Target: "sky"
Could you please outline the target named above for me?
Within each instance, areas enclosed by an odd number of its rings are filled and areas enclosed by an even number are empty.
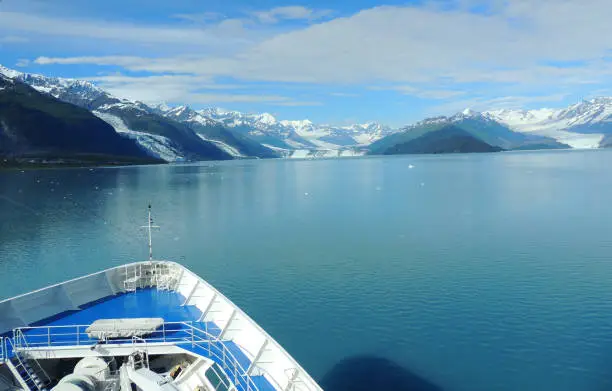
[[[406,125],[427,117],[452,114],[467,108],[478,110],[561,107],[595,96],[612,95],[612,22],[612,0],[455,0],[387,1],[361,0],[290,2],[283,0],[115,0],[93,1],[67,0],[0,0],[0,64],[10,68],[52,76],[88,79],[117,96],[150,103],[186,104],[194,108],[216,107],[247,112],[268,112],[282,119],[308,119],[319,123],[342,124],[376,121],[393,126]]]

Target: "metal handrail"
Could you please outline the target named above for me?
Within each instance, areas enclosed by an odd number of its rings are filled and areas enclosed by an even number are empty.
[[[58,325],[54,326],[30,326],[13,329],[14,339],[17,343],[17,348],[23,348],[19,337],[23,336],[23,341],[28,345],[24,348],[37,348],[67,346],[89,346],[97,343],[101,340],[90,336],[85,330],[91,325]],[[191,334],[187,331],[193,327],[190,322],[165,322],[160,330],[149,331],[151,330],[117,329],[117,331],[140,331],[149,335],[143,339],[150,343],[168,343],[191,342]],[[107,344],[113,343],[117,344],[132,343],[132,337],[127,337],[123,338],[114,338],[105,340]]]
[[[44,379],[43,380],[47,383],[45,384],[50,384],[51,380],[48,374],[36,359],[32,359],[29,361],[32,361],[36,366],[38,371],[37,375],[41,375],[40,374],[44,375]],[[26,339],[22,331],[18,329],[17,328],[15,335],[16,340],[19,341],[19,344],[21,343],[20,341],[23,340],[26,347],[27,348],[29,347]]]
[[[8,355],[6,352],[6,343],[5,338],[0,336],[0,362],[4,362],[6,360],[6,356]]]
[[[234,379],[234,385],[241,385],[248,391],[259,391],[259,389],[246,370],[231,351],[218,336],[196,327],[190,322],[165,322],[161,330],[147,331],[149,335],[141,338],[148,344],[163,344],[170,343],[175,345],[188,344],[198,347],[208,352],[210,358],[217,362],[228,379]],[[14,329],[14,335],[17,349],[42,349],[48,347],[94,345],[100,341],[89,336],[85,331],[89,325],[59,325],[57,326],[31,326]],[[116,338],[107,340],[105,344],[133,344],[133,338]],[[54,332],[58,330],[67,332]]]
[[[14,367],[18,370],[20,366],[25,372],[28,378],[24,378],[21,374],[19,376],[24,383],[27,384],[28,380],[32,381],[35,387],[38,391],[42,391],[42,388],[32,379],[32,375],[27,369],[25,363],[26,358],[22,358],[16,350],[14,345],[10,338],[6,338],[7,343],[11,346],[12,351],[15,352],[14,357],[17,361],[17,365]]]

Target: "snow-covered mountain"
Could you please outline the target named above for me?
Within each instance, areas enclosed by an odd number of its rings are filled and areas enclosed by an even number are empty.
[[[546,108],[531,110],[522,110],[506,109],[478,112],[468,109],[449,117],[444,116],[429,118],[407,127],[403,130],[423,126],[450,122],[455,123],[468,120],[477,120],[483,123],[494,121],[507,127],[513,131],[530,136],[537,136],[550,139],[574,148],[596,148],[608,146],[612,139],[612,97],[601,97],[580,102],[565,108],[554,109]]]
[[[154,110],[167,118],[184,124],[196,132],[197,135],[204,140],[215,143],[218,147],[236,158],[256,157],[261,158],[274,158],[283,156],[282,153],[271,148],[264,146],[255,140],[225,126],[224,124],[186,106],[180,106],[172,108],[165,106],[157,106]]]
[[[602,140],[612,133],[612,97],[599,97],[577,103],[561,109],[511,110],[503,109],[483,113],[515,130],[552,137],[575,148],[597,148],[603,145]]]
[[[207,108],[196,112],[200,117],[216,121],[229,128],[237,130],[250,137],[271,148],[288,152],[293,156],[295,151],[300,151],[297,155],[302,156],[306,151],[310,151],[309,156],[344,156],[353,155],[371,143],[392,133],[396,130],[375,122],[345,126],[336,126],[324,124],[316,124],[307,119],[301,120],[279,120],[271,114],[267,113],[248,114],[235,111],[229,111],[218,108]],[[172,108],[159,108],[166,113],[182,114],[186,111],[184,107]]]
[[[373,143],[369,148],[372,153],[382,152],[392,150],[399,145],[411,142],[423,136],[441,131],[446,131],[450,129],[456,134],[459,129],[465,135],[472,137],[480,142],[485,143],[492,147],[508,150],[525,149],[549,149],[568,148],[568,145],[557,142],[555,139],[534,134],[530,134],[517,131],[511,129],[488,114],[467,109],[450,117],[442,116],[425,119],[416,123]]]
[[[122,136],[110,125],[88,110],[59,100],[45,93],[40,92],[28,85],[10,76],[16,76],[10,72],[7,76],[0,73],[0,154],[4,163],[21,165],[34,163],[59,164],[116,164],[139,163],[160,163],[159,159],[153,158],[134,141]]]
[[[217,160],[229,159],[233,157],[217,144],[199,137],[192,129],[178,122],[169,120],[156,113],[148,106],[143,103],[119,98],[112,95],[90,82],[81,80],[51,77],[20,72],[0,66],[0,74],[13,80],[19,81],[29,85],[40,92],[71,104],[88,109],[95,115],[114,127],[116,132],[126,137],[133,139],[152,156],[168,161],[185,160]]]

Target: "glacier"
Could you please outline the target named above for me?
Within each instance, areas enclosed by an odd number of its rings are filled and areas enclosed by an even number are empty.
[[[205,141],[207,141],[213,143],[226,152],[235,158],[247,158],[248,156],[243,155],[239,150],[235,148],[228,144],[221,141],[208,138],[203,135],[198,133],[197,135]]]
[[[506,109],[487,111],[483,113],[517,131],[551,137],[574,148],[586,149],[587,148],[599,148],[606,134],[612,133],[612,97],[600,97],[579,102],[566,108],[558,109],[545,108],[533,110],[512,110]]]
[[[183,160],[185,158],[172,145],[172,141],[168,138],[162,136],[136,131],[129,129],[122,119],[114,115],[97,111],[93,111],[92,113],[113,127],[115,131],[135,140],[142,148],[150,153],[153,157],[157,157],[167,162],[174,162]]]

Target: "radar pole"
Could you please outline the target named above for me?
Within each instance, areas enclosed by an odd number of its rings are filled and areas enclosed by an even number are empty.
[[[149,260],[151,263],[153,259],[152,250],[152,229],[155,228],[160,228],[159,226],[155,225],[153,225],[151,208],[151,204],[149,204],[148,207],[148,224],[145,226],[140,227],[142,228],[146,228],[148,229],[149,251]]]

